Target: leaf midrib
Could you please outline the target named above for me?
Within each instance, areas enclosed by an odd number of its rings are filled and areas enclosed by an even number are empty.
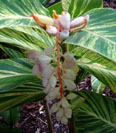
[[[95,117],[95,118],[100,120],[110,125],[115,128],[116,128],[116,124],[114,124],[109,121],[105,119],[101,118],[94,114],[89,112],[85,112],[89,115]]]

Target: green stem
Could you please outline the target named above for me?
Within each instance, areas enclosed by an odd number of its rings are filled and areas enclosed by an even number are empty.
[[[67,44],[62,44],[61,42],[61,45],[63,53],[64,55],[64,53],[69,51],[69,45]]]
[[[47,121],[48,125],[48,129],[49,133],[53,133],[53,129],[52,125],[51,116],[50,116],[48,104],[46,100],[42,101],[44,102],[44,106],[45,108]]]
[[[72,116],[69,120],[68,123],[69,133],[76,133],[75,125],[73,113]]]

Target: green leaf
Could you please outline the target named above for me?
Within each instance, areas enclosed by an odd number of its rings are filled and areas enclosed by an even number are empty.
[[[77,132],[82,133],[115,133],[116,131],[116,105],[115,101],[114,101],[108,97],[105,97],[101,95],[91,92],[86,92],[88,91],[83,92],[81,91],[77,91],[79,92],[74,92],[78,95],[85,99],[84,103],[78,104],[78,98],[76,101],[76,98],[72,103],[73,111],[75,120],[75,124],[76,126]],[[76,102],[77,101],[77,104]]]
[[[70,13],[72,18],[74,18],[78,16],[82,16],[84,14],[88,11],[95,8],[102,8],[103,4],[103,0],[82,0],[84,1],[80,0],[72,0],[69,10],[69,14]]]
[[[94,92],[101,94],[102,94],[105,87],[105,85],[101,82],[94,76],[91,77],[91,81],[92,87]]]
[[[3,51],[10,57],[13,58],[23,58],[24,56],[24,54],[20,51],[17,50],[19,49],[15,50],[11,48],[8,48],[2,45],[0,45],[0,47],[2,50]]]
[[[13,127],[14,123],[15,125],[17,121],[18,122],[20,115],[20,109],[21,108],[17,107],[15,108],[14,108],[4,112],[1,112],[0,114],[3,118],[3,120],[9,124],[9,126]]]
[[[0,42],[3,42],[8,44],[14,47],[16,47],[20,48],[24,50],[40,49],[50,45],[54,45],[54,41],[53,38],[50,37],[45,31],[41,31],[37,29],[30,28],[18,27],[12,27],[8,26],[8,28],[6,28],[0,29]]]
[[[95,9],[88,12],[88,13],[90,16],[90,21],[86,28],[85,28],[79,32],[77,32],[71,35],[70,36],[65,42],[66,43],[75,45],[77,47],[73,47],[72,52],[76,54],[75,55],[85,58],[87,58],[93,62],[106,66],[111,69],[116,70],[116,49],[116,16],[116,11],[112,9]]]
[[[87,71],[93,75],[97,78],[107,86],[113,91],[116,92],[116,71],[114,71],[96,63],[87,62],[83,61],[79,62],[78,63],[79,66]]]
[[[63,2],[63,6],[65,10],[65,8],[70,10],[68,10],[69,14],[70,12],[71,18],[76,18],[74,17],[80,16],[84,14],[88,11],[95,8],[102,8],[103,6],[103,1],[101,0],[67,0],[69,1],[64,0]],[[55,11],[59,14],[61,14],[62,10],[63,12],[62,3],[60,2],[57,3],[53,5],[48,8],[50,12],[50,13],[52,17],[52,11],[55,10],[57,10]]]
[[[11,91],[4,92],[0,92],[0,112],[4,112],[5,111],[21,105],[29,103],[34,101],[43,100],[45,96],[45,92],[44,94],[38,85],[38,88],[36,85],[36,87],[34,86],[30,88],[30,86],[27,87],[29,88],[25,87],[24,86],[25,90],[24,91],[22,87],[20,87],[16,88]]]
[[[32,75],[32,65],[29,61],[29,60],[24,58],[20,59],[21,58],[18,58],[14,59],[10,59],[0,60],[0,112],[2,112],[17,106],[37,100],[42,100],[45,96],[45,95],[42,91],[42,89],[43,87],[41,82],[36,76]]]
[[[62,7],[64,11],[68,11],[69,7],[71,3],[71,0],[62,0]]]
[[[12,90],[10,89],[15,88],[20,85],[28,82],[32,80],[33,78],[33,81],[38,79],[33,75],[32,74],[32,64],[30,63],[29,62],[27,59],[6,59],[4,60],[0,60],[0,92],[8,91],[9,89]]]
[[[32,14],[38,14],[36,13],[46,15],[48,16],[49,14],[48,10],[42,6],[40,2],[38,1],[40,0],[29,1],[31,0],[19,0],[21,1],[13,0],[0,0],[0,16],[20,16],[18,15],[23,16],[30,16]]]

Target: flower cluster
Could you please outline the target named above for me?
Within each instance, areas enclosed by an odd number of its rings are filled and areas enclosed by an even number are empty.
[[[32,62],[34,62],[34,66],[32,72],[35,75],[42,80],[42,83],[44,88],[44,92],[47,94],[46,99],[48,100],[52,100],[56,98],[58,99],[58,102],[53,105],[51,109],[52,112],[56,112],[56,116],[58,120],[59,120],[64,124],[68,123],[68,118],[71,118],[72,114],[71,105],[69,104],[69,100],[70,100],[76,96],[70,91],[73,91],[76,87],[75,81],[78,70],[77,62],[76,61],[74,57],[74,55],[66,51],[63,55],[61,52],[61,48],[60,43],[69,36],[70,32],[74,30],[79,30],[85,27],[87,24],[89,20],[89,15],[82,16],[70,21],[70,14],[67,12],[63,11],[61,15],[57,15],[55,11],[53,11],[53,18],[47,17],[48,16],[36,15],[31,15],[37,24],[42,27],[50,34],[54,36],[56,36],[56,47],[51,47],[45,48],[43,52],[34,50],[26,52]],[[54,56],[52,56],[56,54],[57,55],[56,59]]]
[[[61,71],[60,75],[62,80],[62,84],[63,90],[61,95],[60,92],[60,83],[58,79],[57,68],[57,64],[56,59],[52,57],[53,52],[57,51],[53,48],[55,47],[47,47],[49,48],[45,48],[45,49],[43,52],[39,51],[32,50],[32,51],[25,52],[29,57],[32,62],[34,62],[34,67],[33,65],[32,73],[42,80],[42,83],[44,88],[44,92],[47,94],[46,99],[48,100],[52,100],[56,98],[59,99],[61,99],[58,103],[54,104],[51,110],[53,112],[57,112],[56,115],[56,116],[59,121],[60,119],[62,123],[66,124],[68,120],[66,119],[71,118],[72,113],[70,104],[68,102],[69,96],[71,97],[69,92],[70,92],[76,88],[74,81],[76,77],[76,72],[77,74],[78,69],[76,61],[72,53],[66,52],[63,56],[62,54],[62,58],[64,58],[64,61],[60,65]],[[66,98],[64,94],[65,90],[68,90],[68,94]],[[62,94],[62,98],[61,96]]]
[[[71,21],[70,18],[70,14],[67,12],[63,11],[61,15],[56,14],[56,11],[53,10],[53,18],[47,17],[48,16],[38,15],[31,15],[37,24],[42,27],[45,28],[48,33],[54,36],[56,36],[59,31],[60,35],[60,39],[61,41],[67,38],[68,38],[70,32],[75,30],[79,30],[83,28],[88,24],[89,20],[89,15],[85,14],[87,15],[81,16]]]

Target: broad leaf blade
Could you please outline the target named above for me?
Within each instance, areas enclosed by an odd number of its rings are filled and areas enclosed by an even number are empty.
[[[79,66],[87,71],[96,77],[107,86],[113,91],[116,92],[116,86],[115,88],[116,84],[116,71],[114,71],[108,68],[101,65],[95,63],[95,64],[90,62],[80,61],[82,62],[78,62],[78,64]]]
[[[101,0],[68,0],[69,2],[69,4],[66,0],[62,1],[66,4],[64,6],[63,4],[64,9],[66,8],[70,9],[68,10],[69,14],[70,12],[71,18],[76,18],[74,17],[80,16],[84,14],[88,11],[95,8],[102,8],[103,6],[103,1]],[[57,13],[61,14],[62,10],[63,11],[62,4],[63,3],[59,2],[53,5],[48,8],[50,12],[50,13],[52,17],[52,11],[55,10],[57,11]],[[68,7],[65,6],[68,5]]]
[[[107,97],[105,97],[101,95],[91,92],[84,92],[78,91],[80,92],[74,92],[85,99],[85,102],[82,103],[78,105],[78,98],[77,100],[77,105],[76,103],[76,98],[73,105],[73,101],[72,104],[74,115],[76,127],[78,132],[95,133],[100,133],[104,132],[109,133],[109,132],[114,133],[116,132],[116,102],[111,99]]]
[[[72,0],[69,10],[69,14],[70,13],[72,18],[74,18],[78,16],[80,16],[84,14],[88,11],[95,8],[102,8],[103,4],[103,0],[82,0],[84,1],[80,0]]]
[[[78,47],[73,48],[72,52],[73,52],[78,56],[82,57],[87,58],[93,62],[95,62],[116,70],[116,61],[115,63],[116,57],[116,22],[115,24],[116,18],[116,11],[112,9],[95,9],[88,12],[88,13],[90,16],[90,21],[87,27],[82,30],[71,35],[65,42],[65,43],[72,44],[78,46]]]
[[[27,59],[6,59],[4,60],[0,60],[0,92],[4,92],[10,90],[8,89],[12,90],[10,89],[15,88],[20,85],[28,82],[32,80],[33,78],[33,81],[38,79],[33,75],[32,74],[32,67],[31,63],[28,62]]]
[[[0,0],[0,15],[3,16],[3,15],[6,16],[6,15],[9,16],[19,16],[17,15],[26,16],[30,16],[32,14],[38,14],[36,13],[46,15],[48,16],[49,14],[48,10],[42,6],[40,2],[38,1],[40,0],[32,0],[34,1],[26,0],[19,0],[21,1],[17,0],[19,1],[15,0]]]

